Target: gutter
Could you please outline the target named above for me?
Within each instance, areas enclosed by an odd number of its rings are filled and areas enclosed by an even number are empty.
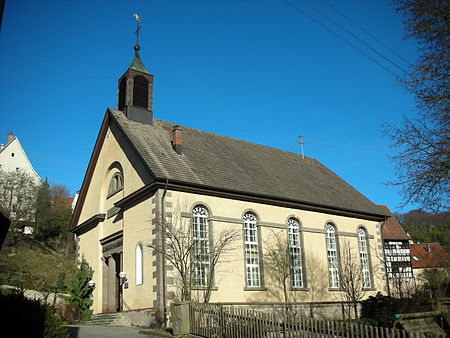
[[[361,219],[380,222],[386,220],[386,215],[382,214],[377,214],[366,212],[347,210],[302,202],[292,200],[280,199],[276,197],[253,194],[242,193],[226,189],[195,185],[188,184],[184,182],[176,181],[172,180],[170,184],[171,190],[188,192],[238,200],[262,203],[277,206],[302,209],[310,211]],[[169,184],[167,179],[159,179],[146,186],[139,189],[113,204],[118,207],[123,207],[135,200],[164,186],[165,190]]]
[[[163,327],[166,328],[167,326],[167,316],[166,297],[167,299],[166,290],[166,269],[165,246],[165,234],[164,230],[165,226],[165,199],[169,182],[169,178],[166,178],[166,181],[163,194],[161,198],[161,221],[162,233],[161,231],[162,251],[163,255],[162,256],[162,288],[163,286],[162,293],[163,316]]]
[[[390,288],[389,279],[387,271],[386,258],[384,252],[385,245],[384,241],[383,232],[383,228],[389,216],[385,216],[385,217],[381,224],[380,231],[380,232],[382,243],[383,260],[385,271],[386,280],[387,286],[387,290],[388,296],[391,296]]]

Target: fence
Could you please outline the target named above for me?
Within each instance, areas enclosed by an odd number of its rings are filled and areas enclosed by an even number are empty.
[[[251,303],[243,302],[229,302],[213,303],[211,304],[226,306],[226,307],[241,308],[251,310],[274,313],[283,315],[286,311],[287,308],[289,312],[293,312],[304,317],[316,319],[338,320],[355,319],[354,302],[342,301],[333,301],[335,302],[326,301],[322,302],[255,302]],[[358,316],[359,316],[361,305],[358,301],[356,305]]]
[[[283,313],[277,312],[261,311],[237,307],[214,304],[206,304],[190,303],[190,327],[191,333],[205,337],[225,337],[248,338],[261,337],[276,338],[307,337],[340,337],[363,338],[367,337],[384,338],[391,338],[422,337],[418,335],[409,335],[403,330],[385,328],[333,320],[319,320],[305,317],[287,308]]]

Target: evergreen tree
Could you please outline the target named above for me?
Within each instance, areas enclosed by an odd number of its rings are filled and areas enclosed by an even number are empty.
[[[87,319],[91,314],[90,308],[93,302],[91,298],[92,292],[92,288],[87,284],[92,278],[94,273],[92,269],[89,265],[87,261],[83,258],[79,263],[78,268],[72,279],[68,282],[67,289],[69,296],[67,297],[67,301],[72,304],[80,308],[81,314],[82,319]]]
[[[55,223],[55,219],[53,209],[52,200],[50,192],[48,183],[44,182],[39,187],[37,196],[36,205],[35,223],[34,232],[34,238],[40,240],[45,240],[50,236],[54,235],[57,227]]]

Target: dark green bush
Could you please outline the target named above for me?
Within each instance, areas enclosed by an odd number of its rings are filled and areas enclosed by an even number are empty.
[[[361,317],[364,321],[372,323],[375,325],[385,327],[392,327],[395,320],[394,315],[401,313],[412,313],[417,312],[432,311],[431,304],[423,297],[419,295],[412,298],[395,298],[387,296],[378,295],[374,297],[372,296],[361,302]]]
[[[22,337],[69,338],[68,331],[62,326],[60,321],[55,315],[52,307],[37,300],[28,299],[21,292],[0,292],[0,306],[3,310],[2,319],[2,328],[3,332],[14,332],[14,336]]]
[[[89,287],[88,283],[92,278],[94,273],[92,269],[89,265],[87,261],[83,258],[79,263],[78,268],[72,278],[67,285],[67,291],[69,295],[66,299],[69,303],[74,305],[80,308],[81,312],[81,319],[84,320],[89,318],[92,312],[90,308],[93,302],[91,298],[92,292],[93,290]]]

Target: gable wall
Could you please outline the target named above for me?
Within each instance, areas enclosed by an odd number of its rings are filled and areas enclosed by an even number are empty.
[[[78,236],[78,256],[80,260],[83,255],[94,270],[94,281],[96,285],[94,292],[94,301],[93,308],[95,313],[102,313],[102,293],[104,292],[102,284],[102,272],[104,263],[101,259],[103,255],[100,240],[119,231],[123,231],[123,245],[124,253],[123,266],[127,268],[129,256],[134,258],[134,248],[137,241],[134,234],[139,234],[142,229],[140,227],[148,223],[140,220],[151,217],[151,200],[146,204],[138,204],[132,211],[114,212],[113,204],[122,198],[152,181],[151,176],[141,163],[134,151],[118,129],[113,123],[108,130],[98,158],[84,203],[82,207],[78,224],[82,223],[97,214],[104,213],[108,216],[94,228]],[[107,198],[109,183],[113,174],[119,170],[123,172],[124,186],[122,190]],[[147,263],[151,260],[147,257]],[[126,222],[127,218],[131,220]]]
[[[39,177],[33,168],[26,155],[17,138],[15,138],[12,142],[7,145],[0,154],[0,169],[7,171],[15,171],[17,167],[22,170],[28,174],[32,177],[35,183],[39,183],[40,179]],[[14,154],[14,156],[11,155]]]

